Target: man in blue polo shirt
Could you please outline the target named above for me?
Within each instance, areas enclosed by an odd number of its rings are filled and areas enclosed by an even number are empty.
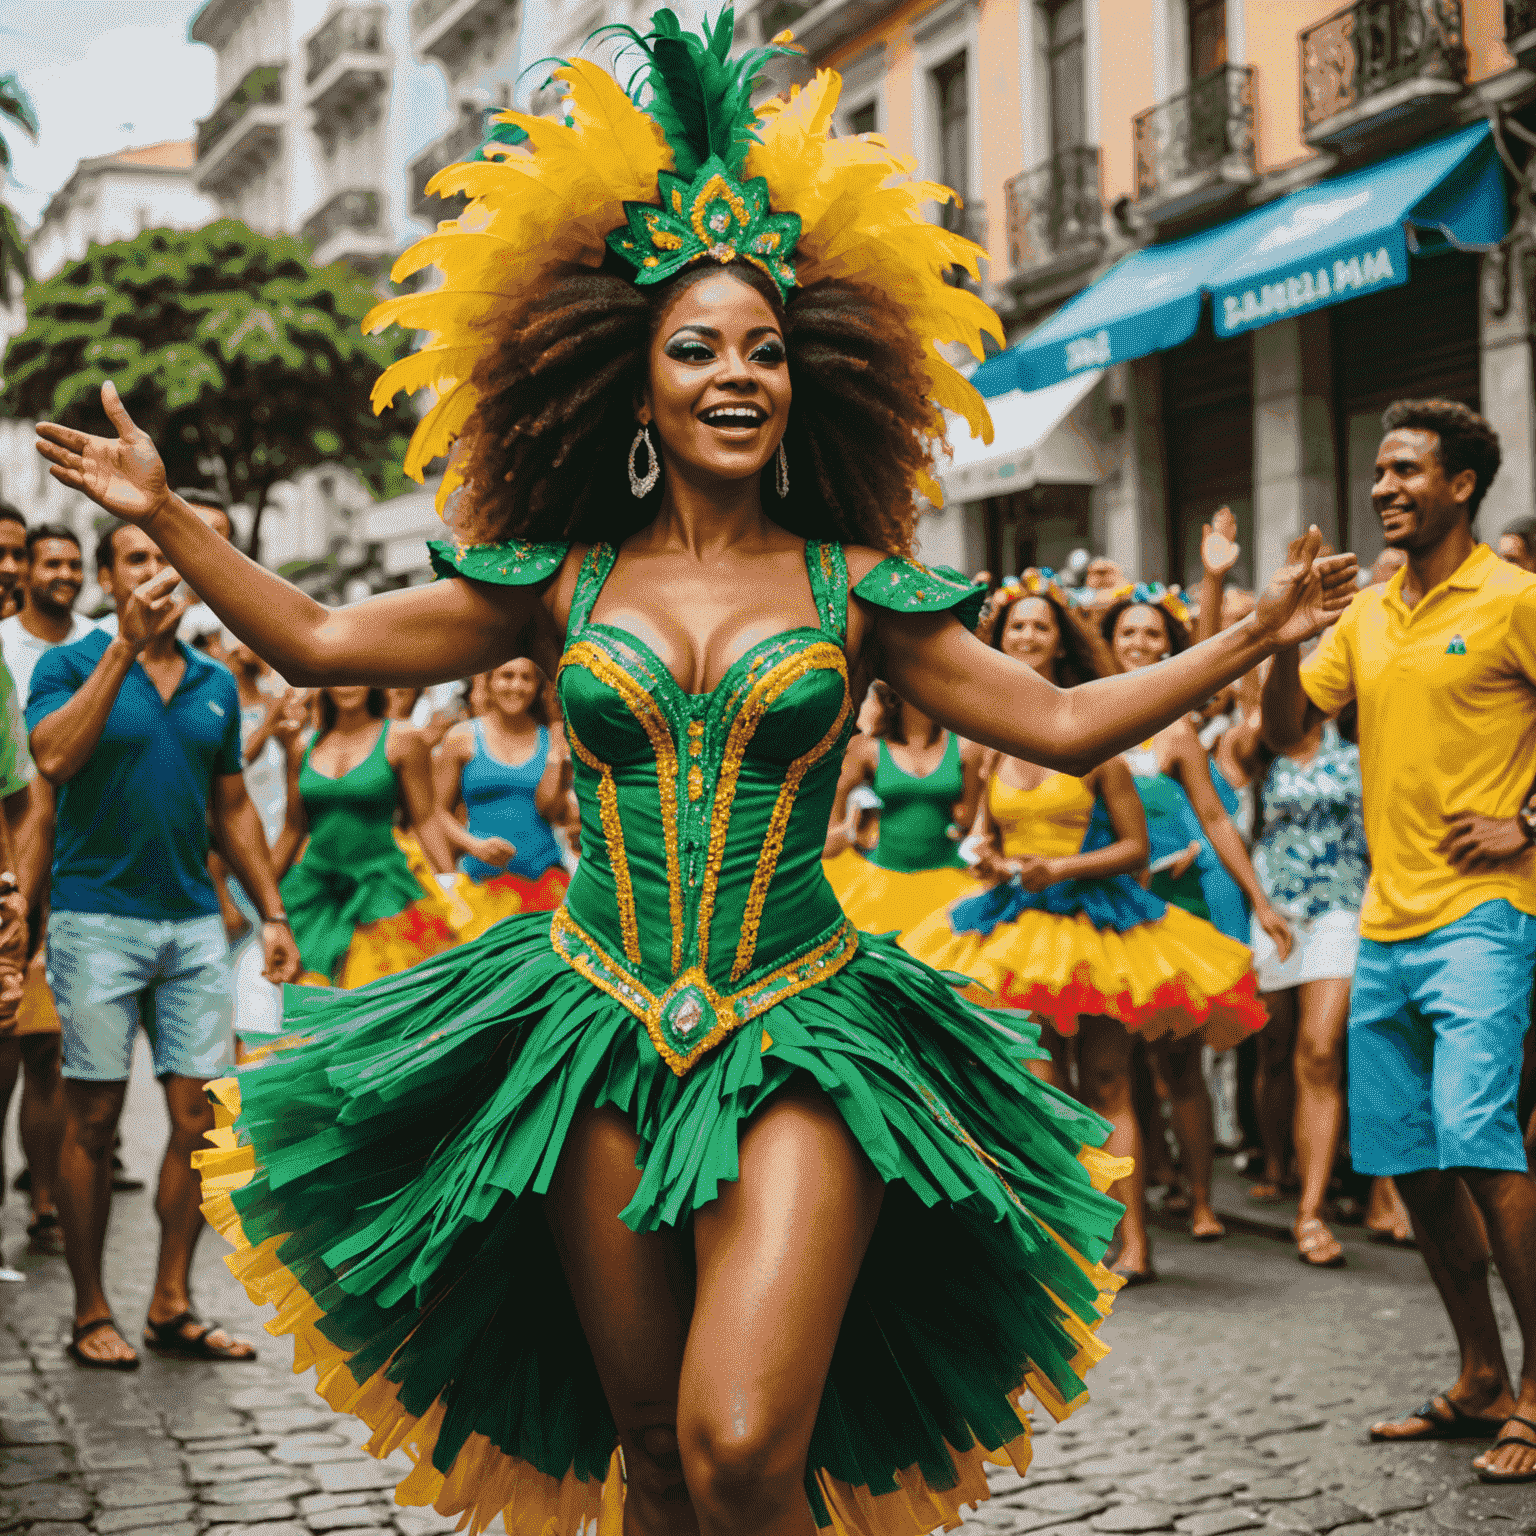
[[[253,1347],[197,1320],[189,1294],[191,1255],[201,1228],[198,1182],[189,1160],[214,1122],[203,1086],[230,1062],[232,996],[226,937],[207,863],[211,834],[260,907],[268,974],[275,980],[293,980],[299,968],[259,820],[245,793],[240,749],[238,693],[230,673],[175,638],[186,603],[175,593],[178,577],[148,534],[125,523],[107,531],[97,551],[98,581],[117,605],[118,635],[97,632],[43,654],[32,676],[27,715],[36,766],[58,791],[47,967],[61,1018],[67,1117],[57,1194],[75,1295],[74,1335],[68,1352],[81,1365],[120,1370],[136,1367],[139,1357],[115,1325],[101,1282],[113,1139],[123,1104],[137,1029],[146,1027],[172,1130],[159,1181],[160,1254],[143,1341],[158,1353],[204,1360],[253,1359]]]

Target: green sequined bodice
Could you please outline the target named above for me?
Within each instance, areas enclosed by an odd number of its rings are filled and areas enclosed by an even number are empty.
[[[818,624],[790,629],[750,648],[708,694],[688,694],[638,637],[589,618],[618,552],[609,544],[592,547],[579,571],[557,678],[582,814],[580,866],[551,925],[551,942],[565,961],[640,1019],[659,1053],[679,1076],[733,1030],[794,994],[832,976],[854,957],[859,943],[822,872],[821,855],[844,747],[854,726],[844,645],[849,587],[842,546],[812,542],[804,553]],[[969,628],[985,595],[957,574],[894,558],[881,562],[857,586],[858,597],[878,606],[910,613],[952,610]],[[553,577],[568,546],[510,540],[486,546],[432,545],[438,573],[500,584],[531,585]]]
[[[641,1017],[660,1053],[680,1073],[734,1028],[843,966],[858,943],[821,871],[820,854],[852,712],[842,638],[848,580],[840,546],[810,543],[805,556],[821,627],[792,629],[754,646],[732,665],[713,692],[689,695],[637,637],[587,618],[616,556],[612,546],[594,547],[581,568],[557,681],[574,762],[583,825],[580,866],[553,926],[554,944],[567,961]]]

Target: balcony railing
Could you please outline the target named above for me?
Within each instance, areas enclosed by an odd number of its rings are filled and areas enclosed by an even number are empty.
[[[1307,132],[1403,87],[1425,83],[1434,95],[1465,83],[1468,60],[1460,0],[1361,0],[1299,35],[1303,132]]]
[[[199,123],[197,137],[197,155],[199,160],[205,160],[220,142],[254,106],[281,104],[283,94],[283,68],[279,65],[261,65],[250,70],[210,116]]]
[[[1536,0],[1505,0],[1505,37],[1508,48],[1525,67],[1530,68],[1536,61]]]
[[[1225,64],[1181,93],[1133,118],[1133,153],[1138,201],[1170,196],[1209,173],[1213,182],[1228,163],[1236,161],[1251,175],[1254,169],[1254,112],[1251,68]]]
[[[306,43],[306,84],[313,84],[344,53],[379,54],[383,51],[386,7],[380,4],[347,7],[337,11]]]
[[[1005,186],[1009,264],[1014,273],[1049,263],[1064,255],[1100,244],[1104,235],[1100,177],[1100,152],[1096,146],[1077,146],[1058,151],[1048,162],[1012,177]]]
[[[348,231],[367,234],[379,233],[381,225],[381,204],[378,191],[370,189],[352,189],[338,192],[317,209],[303,224],[300,234],[317,248],[322,247],[336,235]]]
[[[485,138],[483,113],[465,113],[453,129],[432,142],[410,161],[407,170],[411,191],[411,209],[415,217],[431,222],[456,217],[467,204],[461,196],[445,199],[426,193],[426,184],[443,167],[469,159],[479,149]]]

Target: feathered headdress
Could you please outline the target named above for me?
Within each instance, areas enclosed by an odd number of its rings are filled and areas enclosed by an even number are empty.
[[[1129,600],[1132,604],[1159,607],[1187,628],[1192,624],[1191,612],[1177,588],[1170,588],[1159,582],[1125,583],[1109,594],[1108,606],[1112,607],[1123,601]]]
[[[446,453],[477,404],[470,377],[484,346],[488,312],[521,301],[553,268],[576,263],[597,267],[609,248],[634,267],[636,283],[657,282],[697,260],[750,261],[772,276],[782,292],[829,278],[858,281],[880,292],[924,344],[934,437],[944,434],[943,407],[965,417],[973,434],[992,441],[992,425],[982,398],[938,348],[956,342],[981,357],[983,333],[1004,340],[998,318],[978,296],[945,280],[955,266],[978,278],[982,248],[924,218],[924,204],[952,200],[951,189],[915,178],[915,163],[892,153],[877,134],[833,138],[831,124],[841,79],[823,69],[808,86],[754,107],[750,99],[764,63],[795,51],[788,32],[733,61],[729,55],[735,17],[729,5],[697,36],[684,32],[669,9],[654,14],[649,34],[614,27],[642,56],[627,90],[590,60],[568,60],[553,72],[568,91],[563,122],[509,111],[495,116],[490,138],[473,160],[441,169],[426,186],[432,194],[469,196],[469,209],[405,251],[390,274],[397,283],[435,263],[445,276],[438,290],[384,300],[364,321],[371,332],[395,323],[429,333],[424,347],[384,371],[372,394],[378,412],[401,391],[434,390],[437,402],[415,429],[403,467],[419,483],[430,460]],[[933,478],[921,474],[917,488],[937,505],[943,498]],[[437,497],[440,511],[459,478],[451,465]]]

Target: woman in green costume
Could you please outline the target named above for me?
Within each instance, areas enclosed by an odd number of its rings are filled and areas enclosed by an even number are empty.
[[[452,855],[432,813],[430,761],[425,740],[409,723],[387,719],[382,688],[326,687],[319,694],[320,729],[306,748],[295,741],[289,746],[287,820],[273,851],[276,868],[287,869],[280,888],[308,982],[349,988],[402,970],[457,943],[450,906],[439,891],[424,889],[395,835],[395,815],[400,809],[435,869],[453,876]]]
[[[454,173],[492,215],[434,238],[475,258],[406,317],[479,355],[439,360],[471,381],[454,543],[434,546],[442,580],[330,612],[215,537],[167,487],[157,452],[106,385],[110,438],[45,423],[38,435],[57,478],[145,528],[226,624],[295,681],[419,684],[484,670],[527,648],[558,677],[582,814],[581,864],[559,911],[510,917],[473,942],[355,992],[298,991],[292,1042],[216,1089],[222,1125],[202,1163],[211,1218],[238,1246],[230,1262],[334,1402],[371,1422],[377,1454],[404,1445],[418,1460],[397,1496],[518,1532],[811,1536],[818,1526],[877,1536],[921,1536],[986,1496],[985,1461],[1028,1464],[1026,1389],[1059,1417],[1080,1400],[1114,1282],[1100,1263],[1119,1209],[1102,1191],[1122,1167],[1098,1152],[1106,1124],[1029,1073],[1036,1032],[979,1008],[889,940],[852,929],[826,883],[819,858],[854,702],[875,670],[947,730],[1075,774],[1145,736],[1272,650],[1320,630],[1353,594],[1353,559],[1318,560],[1315,532],[1247,622],[1147,675],[1059,691],[970,632],[979,593],[907,559],[940,398],[970,402],[928,339],[969,332],[973,296],[943,280],[973,249],[923,218],[924,200],[879,143],[830,138],[829,75],[774,112],[750,106],[751,65],[726,67],[730,11],[704,44],[658,17],[646,118],[594,64],[568,63],[568,121],[516,117],[533,150]],[[700,147],[664,95],[681,54],[708,101],[737,103]],[[600,190],[635,186],[666,149],[654,202],[632,204],[605,271],[587,238],[613,216]],[[524,249],[517,290],[487,304],[487,285]],[[580,209],[539,222],[579,176]],[[842,197],[811,193],[863,156]],[[547,165],[539,203],[513,195]],[[867,280],[827,272],[854,252]]]
[[[904,935],[930,914],[978,889],[958,853],[961,831],[970,827],[979,796],[982,749],[938,725],[878,681],[872,691],[879,712],[867,732],[854,735],[845,751],[824,855],[825,873],[849,920],[865,931]],[[847,831],[849,795],[861,784],[870,786],[881,802],[878,841],[867,857],[854,849]]]

